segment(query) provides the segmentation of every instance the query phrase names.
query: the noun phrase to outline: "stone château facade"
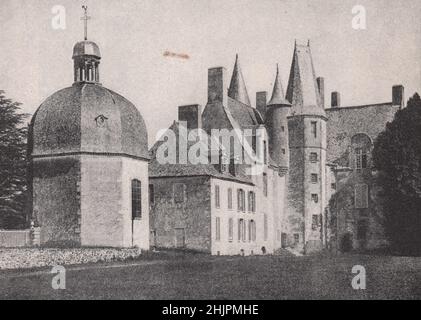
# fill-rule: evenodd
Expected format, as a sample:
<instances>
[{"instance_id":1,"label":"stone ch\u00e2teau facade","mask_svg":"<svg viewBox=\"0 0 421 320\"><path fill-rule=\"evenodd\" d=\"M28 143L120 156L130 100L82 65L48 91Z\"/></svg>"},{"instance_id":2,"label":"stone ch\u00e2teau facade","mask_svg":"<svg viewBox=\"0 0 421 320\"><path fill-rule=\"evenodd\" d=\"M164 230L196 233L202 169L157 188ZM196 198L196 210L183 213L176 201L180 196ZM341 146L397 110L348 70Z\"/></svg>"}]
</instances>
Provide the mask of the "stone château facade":
<instances>
[{"instance_id":1,"label":"stone ch\u00e2teau facade","mask_svg":"<svg viewBox=\"0 0 421 320\"><path fill-rule=\"evenodd\" d=\"M188 248L218 255L245 255L274 253L283 247L305 253L341 246L346 240L356 249L378 248L386 243L382 226L381 191L377 185L370 154L376 137L404 103L403 86L393 86L392 102L372 105L348 107L341 106L339 93L333 92L331 108L325 106L324 79L316 76L310 45L295 45L288 85L285 93L277 70L271 98L264 92L256 93L256 107L252 107L237 55L230 83L224 67L208 69L208 97L204 109L198 104L180 106L177 119L152 149L148 150L146 125L137 108L124 97L102 86L99 81L100 49L94 42L85 39L73 46L74 82L72 86L58 91L44 101L33 116L29 130L29 146L33 218L40 231L40 244L45 245L87 246ZM168 158L174 157L175 162L163 162L161 156L172 133L175 137L173 152L163 153ZM207 149L206 162L194 163L185 155ZM239 141L239 150L214 134L215 130L232 133L228 140ZM252 134L247 139L241 134L247 131ZM242 159L252 159L248 162L238 161L240 154Z\"/></svg>"}]
</instances>

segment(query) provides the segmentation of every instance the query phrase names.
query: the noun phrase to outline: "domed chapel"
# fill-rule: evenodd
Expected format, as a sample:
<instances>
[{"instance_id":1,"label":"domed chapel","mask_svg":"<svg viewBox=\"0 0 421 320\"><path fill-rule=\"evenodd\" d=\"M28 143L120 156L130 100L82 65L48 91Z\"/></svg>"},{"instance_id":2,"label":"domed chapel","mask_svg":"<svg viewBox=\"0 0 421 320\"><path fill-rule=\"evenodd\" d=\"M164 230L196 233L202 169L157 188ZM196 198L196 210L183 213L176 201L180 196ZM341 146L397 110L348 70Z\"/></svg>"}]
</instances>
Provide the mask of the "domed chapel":
<instances>
[{"instance_id":1,"label":"domed chapel","mask_svg":"<svg viewBox=\"0 0 421 320\"><path fill-rule=\"evenodd\" d=\"M148 166L149 161L147 128L139 111L132 103L117 93L103 86L100 82L100 69L101 53L98 45L87 38L87 8L84 6L85 34L84 40L76 43L73 49L74 81L72 86L59 90L46 99L39 107L31 120L29 139L29 151L31 162L33 219L40 228L40 245L135 247L149 249Z\"/></svg>"}]
</instances>

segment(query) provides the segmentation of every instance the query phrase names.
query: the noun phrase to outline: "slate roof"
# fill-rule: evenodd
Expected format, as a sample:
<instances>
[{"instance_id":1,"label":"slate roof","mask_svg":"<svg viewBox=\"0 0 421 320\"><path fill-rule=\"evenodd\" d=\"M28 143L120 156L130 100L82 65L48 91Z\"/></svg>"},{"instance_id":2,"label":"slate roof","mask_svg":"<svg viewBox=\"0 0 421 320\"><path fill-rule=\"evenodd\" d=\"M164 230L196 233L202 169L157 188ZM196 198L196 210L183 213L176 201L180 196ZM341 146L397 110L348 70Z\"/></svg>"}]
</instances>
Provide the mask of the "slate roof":
<instances>
[{"instance_id":1,"label":"slate roof","mask_svg":"<svg viewBox=\"0 0 421 320\"><path fill-rule=\"evenodd\" d=\"M231 114L233 118L238 124L241 127L247 127L256 126L263 123L260 113L254 108L248 105L244 104L239 101L235 100L231 98L228 98L228 104L227 109Z\"/></svg>"},{"instance_id":2,"label":"slate roof","mask_svg":"<svg viewBox=\"0 0 421 320\"><path fill-rule=\"evenodd\" d=\"M85 40L86 41L81 41L76 43L73 49L73 58L79 56L83 56L88 55L95 56L99 58L101 58L100 50L98 45L95 43L91 41Z\"/></svg>"},{"instance_id":3,"label":"slate roof","mask_svg":"<svg viewBox=\"0 0 421 320\"><path fill-rule=\"evenodd\" d=\"M231 79L230 85L228 91L228 95L229 97L242 103L249 106L251 105L244 79L242 73L240 65L238 59L238 55L236 55L236 58L232 76Z\"/></svg>"},{"instance_id":4,"label":"slate roof","mask_svg":"<svg viewBox=\"0 0 421 320\"><path fill-rule=\"evenodd\" d=\"M281 82L281 78L279 74L279 68L277 64L276 73L276 77L274 83L274 85L271 98L270 100L267 104L267 106L276 105L291 105L286 99L284 94L283 87Z\"/></svg>"},{"instance_id":5,"label":"slate roof","mask_svg":"<svg viewBox=\"0 0 421 320\"><path fill-rule=\"evenodd\" d=\"M162 141L157 141L150 151L151 159L149 166L149 175L151 178L164 177L176 177L199 176L211 176L217 178L229 180L249 184L253 184L251 179L241 171L238 171L235 176L231 174L227 171L222 173L219 169L219 165L211 164L193 164L188 161L187 164L160 164L157 158L157 149L165 142L161 140ZM177 161L178 163L179 147L179 142L180 124L176 121L168 128L175 133L177 141L176 146ZM219 153L219 146L218 150L212 150L209 152L217 156ZM189 141L187 148L188 149L197 142Z\"/></svg>"},{"instance_id":6,"label":"slate roof","mask_svg":"<svg viewBox=\"0 0 421 320\"><path fill-rule=\"evenodd\" d=\"M33 156L43 156L55 154L86 152L91 153L115 153L149 159L148 140L146 124L137 108L130 102L120 95L98 84L84 83L77 83L72 86L61 90L53 94L42 103L34 115L31 122L32 130L32 136L30 140L34 142L30 147Z\"/></svg>"},{"instance_id":7,"label":"slate roof","mask_svg":"<svg viewBox=\"0 0 421 320\"><path fill-rule=\"evenodd\" d=\"M326 116L321 101L316 80L316 76L312 59L310 45L300 45L296 44L294 51L286 97L286 99L292 104L292 114L301 115L313 115Z\"/></svg>"}]
</instances>

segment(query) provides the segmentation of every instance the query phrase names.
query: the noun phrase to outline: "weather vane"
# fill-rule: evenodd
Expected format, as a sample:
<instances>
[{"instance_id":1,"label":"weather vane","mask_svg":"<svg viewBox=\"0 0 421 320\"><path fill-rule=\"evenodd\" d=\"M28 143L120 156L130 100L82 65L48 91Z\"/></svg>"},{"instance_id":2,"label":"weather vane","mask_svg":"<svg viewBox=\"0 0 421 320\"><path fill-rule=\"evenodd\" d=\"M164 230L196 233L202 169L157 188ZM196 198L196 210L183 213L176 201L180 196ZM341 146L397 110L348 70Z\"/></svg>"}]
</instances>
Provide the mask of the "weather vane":
<instances>
[{"instance_id":1,"label":"weather vane","mask_svg":"<svg viewBox=\"0 0 421 320\"><path fill-rule=\"evenodd\" d=\"M85 5L83 5L82 8L84 11L84 16L80 18L82 19L80 20L84 20L84 39L87 40L87 34L88 22L91 18L92 17L88 16L87 9L89 8Z\"/></svg>"}]
</instances>

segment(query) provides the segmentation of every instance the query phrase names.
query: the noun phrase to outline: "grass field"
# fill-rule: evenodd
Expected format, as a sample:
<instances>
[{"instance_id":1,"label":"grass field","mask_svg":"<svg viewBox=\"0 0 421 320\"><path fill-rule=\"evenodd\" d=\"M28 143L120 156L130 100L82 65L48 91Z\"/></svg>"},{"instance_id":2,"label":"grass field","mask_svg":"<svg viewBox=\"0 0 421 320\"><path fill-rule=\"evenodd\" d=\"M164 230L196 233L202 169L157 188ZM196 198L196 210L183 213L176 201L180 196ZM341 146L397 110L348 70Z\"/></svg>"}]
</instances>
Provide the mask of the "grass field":
<instances>
[{"instance_id":1,"label":"grass field","mask_svg":"<svg viewBox=\"0 0 421 320\"><path fill-rule=\"evenodd\" d=\"M291 257L270 256L238 257L213 257L201 254L165 252L148 254L138 260L122 263L114 263L66 267L66 290L53 290L51 284L53 276L48 269L25 271L0 271L0 299L421 299L421 258L358 255ZM351 282L354 275L351 270L354 265L361 265L365 267L367 276L366 290L352 290Z\"/></svg>"}]
</instances>

